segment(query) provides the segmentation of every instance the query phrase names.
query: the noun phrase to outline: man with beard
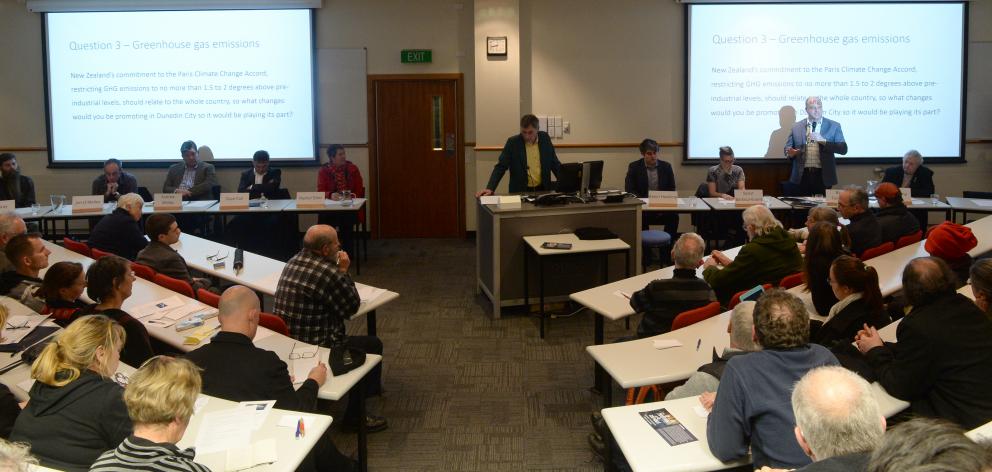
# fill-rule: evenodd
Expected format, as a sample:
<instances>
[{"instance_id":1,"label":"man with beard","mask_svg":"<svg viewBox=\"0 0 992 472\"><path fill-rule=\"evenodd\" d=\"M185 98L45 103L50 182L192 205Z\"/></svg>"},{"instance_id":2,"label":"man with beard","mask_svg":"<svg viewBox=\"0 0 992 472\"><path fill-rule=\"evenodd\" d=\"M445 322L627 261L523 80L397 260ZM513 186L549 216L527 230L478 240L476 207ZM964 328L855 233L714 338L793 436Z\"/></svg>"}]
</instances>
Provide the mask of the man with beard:
<instances>
[{"instance_id":1,"label":"man with beard","mask_svg":"<svg viewBox=\"0 0 992 472\"><path fill-rule=\"evenodd\" d=\"M31 178L20 174L15 154L9 153L2 153L0 156L0 178L2 178L2 185L0 185L0 201L5 200L15 200L15 207L28 207L36 202L34 182Z\"/></svg>"}]
</instances>

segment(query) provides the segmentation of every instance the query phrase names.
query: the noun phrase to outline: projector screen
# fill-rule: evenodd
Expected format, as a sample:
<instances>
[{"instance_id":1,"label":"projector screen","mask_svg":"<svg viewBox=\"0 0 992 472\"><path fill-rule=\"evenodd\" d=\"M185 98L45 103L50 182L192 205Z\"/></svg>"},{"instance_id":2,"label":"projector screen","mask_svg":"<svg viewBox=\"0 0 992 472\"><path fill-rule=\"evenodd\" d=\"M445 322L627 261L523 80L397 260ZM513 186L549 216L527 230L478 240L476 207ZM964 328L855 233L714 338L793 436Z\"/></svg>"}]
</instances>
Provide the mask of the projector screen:
<instances>
[{"instance_id":1,"label":"projector screen","mask_svg":"<svg viewBox=\"0 0 992 472\"><path fill-rule=\"evenodd\" d=\"M314 116L313 51L310 9L289 10L251 10L52 13L46 15L47 87L50 161L54 166L102 161L114 157L129 162L178 160L180 144L187 139L210 148L215 162L249 159L256 150L266 149L273 160L300 160L313 162L317 159Z\"/></svg>"},{"instance_id":2,"label":"projector screen","mask_svg":"<svg viewBox=\"0 0 992 472\"><path fill-rule=\"evenodd\" d=\"M688 6L687 159L716 159L719 146L731 146L738 158L785 159L784 148L794 122L806 119L805 102L809 96L821 97L824 117L840 123L848 149L847 161L902 157L908 149L918 149L927 160L963 158L965 4L953 3L723 4L696 4Z\"/></svg>"}]
</instances>

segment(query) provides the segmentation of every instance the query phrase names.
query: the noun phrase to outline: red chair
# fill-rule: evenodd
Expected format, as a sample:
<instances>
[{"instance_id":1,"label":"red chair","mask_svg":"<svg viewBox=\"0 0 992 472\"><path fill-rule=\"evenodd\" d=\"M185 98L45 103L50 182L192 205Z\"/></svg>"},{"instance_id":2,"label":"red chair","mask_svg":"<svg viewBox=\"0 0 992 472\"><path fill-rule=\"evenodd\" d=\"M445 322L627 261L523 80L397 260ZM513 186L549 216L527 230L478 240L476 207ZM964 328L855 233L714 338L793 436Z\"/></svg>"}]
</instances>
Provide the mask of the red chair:
<instances>
[{"instance_id":1,"label":"red chair","mask_svg":"<svg viewBox=\"0 0 992 472\"><path fill-rule=\"evenodd\" d=\"M740 303L740 297L745 293L752 289L746 289L748 290L743 290L735 294L730 300L728 304L728 309L733 309L736 305ZM763 284L762 286L764 290L770 290L773 286L770 284Z\"/></svg>"},{"instance_id":2,"label":"red chair","mask_svg":"<svg viewBox=\"0 0 992 472\"><path fill-rule=\"evenodd\" d=\"M90 248L86 244L72 239L68 237L63 237L63 246L68 249L79 254L81 254L87 257L92 257L92 253Z\"/></svg>"},{"instance_id":3,"label":"red chair","mask_svg":"<svg viewBox=\"0 0 992 472\"><path fill-rule=\"evenodd\" d=\"M862 252L860 259L864 261L880 256L895 250L896 246L893 242L888 242L872 248L867 249Z\"/></svg>"},{"instance_id":4,"label":"red chair","mask_svg":"<svg viewBox=\"0 0 992 472\"><path fill-rule=\"evenodd\" d=\"M895 246L898 249L921 241L923 232L922 230L915 233L901 237L896 241Z\"/></svg>"},{"instance_id":5,"label":"red chair","mask_svg":"<svg viewBox=\"0 0 992 472\"><path fill-rule=\"evenodd\" d=\"M779 282L779 287L785 289L793 288L803 283L803 272L797 272L799 273L792 274L785 277Z\"/></svg>"},{"instance_id":6,"label":"red chair","mask_svg":"<svg viewBox=\"0 0 992 472\"><path fill-rule=\"evenodd\" d=\"M155 284L191 298L195 298L195 295L191 285L186 281L173 278L160 273L156 273L152 280Z\"/></svg>"},{"instance_id":7,"label":"red chair","mask_svg":"<svg viewBox=\"0 0 992 472\"><path fill-rule=\"evenodd\" d=\"M100 259L107 256L114 255L113 253L112 253L95 248L91 248L91 252L92 256L91 257L96 260Z\"/></svg>"},{"instance_id":8,"label":"red chair","mask_svg":"<svg viewBox=\"0 0 992 472\"><path fill-rule=\"evenodd\" d=\"M288 337L290 336L290 332L288 326L282 318L277 315L263 312L261 312L260 315L259 325L266 328Z\"/></svg>"},{"instance_id":9,"label":"red chair","mask_svg":"<svg viewBox=\"0 0 992 472\"><path fill-rule=\"evenodd\" d=\"M146 280L150 281L154 281L154 276L156 275L156 271L152 268L146 265L138 263L132 262L131 267L134 273L139 277Z\"/></svg>"},{"instance_id":10,"label":"red chair","mask_svg":"<svg viewBox=\"0 0 992 472\"><path fill-rule=\"evenodd\" d=\"M215 308L219 308L220 297L221 296L217 294L203 288L199 288L197 291L197 298L199 301Z\"/></svg>"}]
</instances>

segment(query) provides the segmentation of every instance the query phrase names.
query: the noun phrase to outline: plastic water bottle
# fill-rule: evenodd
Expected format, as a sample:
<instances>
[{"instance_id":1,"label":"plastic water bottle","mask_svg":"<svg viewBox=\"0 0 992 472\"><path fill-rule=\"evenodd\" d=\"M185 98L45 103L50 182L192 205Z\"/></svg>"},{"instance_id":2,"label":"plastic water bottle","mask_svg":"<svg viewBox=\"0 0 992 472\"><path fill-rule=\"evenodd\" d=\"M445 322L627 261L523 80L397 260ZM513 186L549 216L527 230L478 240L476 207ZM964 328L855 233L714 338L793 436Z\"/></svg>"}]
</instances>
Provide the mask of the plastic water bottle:
<instances>
[{"instance_id":1,"label":"plastic water bottle","mask_svg":"<svg viewBox=\"0 0 992 472\"><path fill-rule=\"evenodd\" d=\"M265 209L269 208L269 204L267 199L265 195L263 193L260 198L260 204L261 208L265 208Z\"/></svg>"}]
</instances>

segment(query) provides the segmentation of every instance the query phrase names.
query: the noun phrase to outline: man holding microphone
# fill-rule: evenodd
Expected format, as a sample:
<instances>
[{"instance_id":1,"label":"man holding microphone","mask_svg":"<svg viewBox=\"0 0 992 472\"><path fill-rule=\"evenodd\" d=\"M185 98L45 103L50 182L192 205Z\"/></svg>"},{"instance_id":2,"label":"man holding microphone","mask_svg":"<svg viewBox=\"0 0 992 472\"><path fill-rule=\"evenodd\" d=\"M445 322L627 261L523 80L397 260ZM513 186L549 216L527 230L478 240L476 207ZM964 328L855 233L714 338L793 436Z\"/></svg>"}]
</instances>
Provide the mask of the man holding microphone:
<instances>
[{"instance_id":1,"label":"man holding microphone","mask_svg":"<svg viewBox=\"0 0 992 472\"><path fill-rule=\"evenodd\" d=\"M837 176L835 154L846 155L848 149L840 124L822 116L822 103L819 97L811 96L805 102L807 118L795 123L785 145L785 156L792 161L792 169L789 181L799 186L801 195L805 196L825 194L825 189L837 184Z\"/></svg>"}]
</instances>

